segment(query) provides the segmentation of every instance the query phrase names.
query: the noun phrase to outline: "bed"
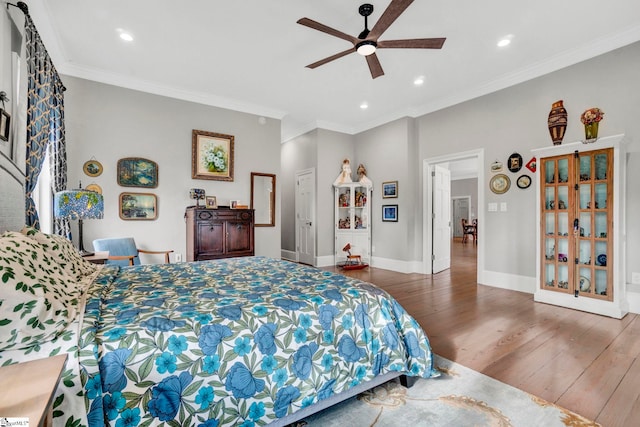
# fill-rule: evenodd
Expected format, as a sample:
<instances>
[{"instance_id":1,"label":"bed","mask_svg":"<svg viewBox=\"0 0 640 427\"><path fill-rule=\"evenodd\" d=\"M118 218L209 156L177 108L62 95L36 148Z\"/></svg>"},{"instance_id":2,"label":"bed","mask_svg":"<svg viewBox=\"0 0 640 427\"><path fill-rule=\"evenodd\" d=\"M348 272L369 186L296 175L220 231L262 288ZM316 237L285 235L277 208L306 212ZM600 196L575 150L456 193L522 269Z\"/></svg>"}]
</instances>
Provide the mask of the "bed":
<instances>
[{"instance_id":1,"label":"bed","mask_svg":"<svg viewBox=\"0 0 640 427\"><path fill-rule=\"evenodd\" d=\"M414 319L387 293L370 284L335 273L280 260L261 257L247 257L213 261L126 267L92 265L81 258L67 239L26 228L19 232L6 232L0 238L0 365L67 353L69 358L54 404L54 424L99 426L158 425L230 426L235 425L285 425L351 395L399 375L426 378L435 376L428 339Z\"/></svg>"}]
</instances>

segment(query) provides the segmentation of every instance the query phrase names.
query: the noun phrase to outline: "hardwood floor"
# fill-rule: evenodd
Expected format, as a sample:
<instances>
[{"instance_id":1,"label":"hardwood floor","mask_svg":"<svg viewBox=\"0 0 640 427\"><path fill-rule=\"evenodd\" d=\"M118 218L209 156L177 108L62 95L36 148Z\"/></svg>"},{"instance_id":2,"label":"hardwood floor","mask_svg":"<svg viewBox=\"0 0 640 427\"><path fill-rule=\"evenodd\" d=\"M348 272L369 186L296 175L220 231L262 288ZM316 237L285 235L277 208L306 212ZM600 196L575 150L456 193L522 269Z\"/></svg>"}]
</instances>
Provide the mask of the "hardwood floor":
<instances>
[{"instance_id":1,"label":"hardwood floor","mask_svg":"<svg viewBox=\"0 0 640 427\"><path fill-rule=\"evenodd\" d=\"M452 243L452 268L436 275L404 274L371 267L364 270L340 272L373 283L389 292L420 324L428 335L434 352L456 362L578 413L607 427L640 425L640 320L636 314L629 314L620 320L535 302L530 294L476 284L476 246L471 243L462 244L458 239Z\"/></svg>"}]
</instances>

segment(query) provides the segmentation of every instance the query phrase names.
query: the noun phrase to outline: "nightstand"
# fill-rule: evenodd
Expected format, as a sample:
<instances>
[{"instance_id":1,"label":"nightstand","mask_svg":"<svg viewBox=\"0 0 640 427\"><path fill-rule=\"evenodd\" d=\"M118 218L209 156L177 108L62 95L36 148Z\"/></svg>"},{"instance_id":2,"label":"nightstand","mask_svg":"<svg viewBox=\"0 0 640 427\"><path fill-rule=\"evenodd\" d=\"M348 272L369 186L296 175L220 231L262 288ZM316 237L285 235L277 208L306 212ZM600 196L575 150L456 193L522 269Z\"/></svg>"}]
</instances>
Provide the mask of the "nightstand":
<instances>
[{"instance_id":1,"label":"nightstand","mask_svg":"<svg viewBox=\"0 0 640 427\"><path fill-rule=\"evenodd\" d=\"M5 366L0 368L0 416L11 418L28 418L31 426L52 426L52 419L54 395L67 360L67 354Z\"/></svg>"},{"instance_id":2,"label":"nightstand","mask_svg":"<svg viewBox=\"0 0 640 427\"><path fill-rule=\"evenodd\" d=\"M104 251L100 252L96 252L92 255L88 256L84 256L83 258L88 261L95 264L105 264L108 259L109 255L109 251Z\"/></svg>"}]
</instances>

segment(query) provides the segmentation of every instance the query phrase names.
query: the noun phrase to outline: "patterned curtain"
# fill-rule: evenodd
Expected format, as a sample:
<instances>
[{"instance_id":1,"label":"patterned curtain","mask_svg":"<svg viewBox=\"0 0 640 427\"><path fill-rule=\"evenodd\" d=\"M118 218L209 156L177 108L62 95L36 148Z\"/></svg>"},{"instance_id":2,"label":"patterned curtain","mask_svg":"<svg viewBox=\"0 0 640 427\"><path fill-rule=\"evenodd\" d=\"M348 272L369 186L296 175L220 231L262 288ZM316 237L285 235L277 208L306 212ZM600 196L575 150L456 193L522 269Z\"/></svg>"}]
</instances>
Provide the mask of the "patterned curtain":
<instances>
[{"instance_id":1,"label":"patterned curtain","mask_svg":"<svg viewBox=\"0 0 640 427\"><path fill-rule=\"evenodd\" d=\"M53 88L53 104L51 112L52 119L51 126L51 134L49 152L52 181L51 189L54 193L67 189L67 163L65 133L63 88L62 84L56 84ZM53 233L71 239L70 221L68 217L64 217L58 218L54 217L53 226Z\"/></svg>"},{"instance_id":2,"label":"patterned curtain","mask_svg":"<svg viewBox=\"0 0 640 427\"><path fill-rule=\"evenodd\" d=\"M64 145L63 107L62 94L64 87L30 16L25 13L25 24L27 59L28 85L26 162L25 203L26 216L25 220L26 224L39 229L39 219L34 200L32 198L47 150L48 145L50 140L59 141L59 145ZM59 146L55 151L60 152Z\"/></svg>"}]
</instances>

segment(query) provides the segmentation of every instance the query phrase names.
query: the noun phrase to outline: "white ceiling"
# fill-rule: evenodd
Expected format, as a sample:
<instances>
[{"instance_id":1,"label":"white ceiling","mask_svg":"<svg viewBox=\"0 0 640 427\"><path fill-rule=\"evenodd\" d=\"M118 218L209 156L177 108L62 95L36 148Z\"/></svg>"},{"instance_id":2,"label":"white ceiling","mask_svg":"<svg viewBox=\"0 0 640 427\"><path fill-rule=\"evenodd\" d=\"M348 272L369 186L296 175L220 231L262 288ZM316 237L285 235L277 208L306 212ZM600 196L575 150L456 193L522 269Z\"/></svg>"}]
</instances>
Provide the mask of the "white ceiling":
<instances>
[{"instance_id":1,"label":"white ceiling","mask_svg":"<svg viewBox=\"0 0 640 427\"><path fill-rule=\"evenodd\" d=\"M373 80L364 58L354 53L312 70L304 66L351 47L348 42L295 23L304 16L356 37L363 28L363 19L358 13L358 6L366 1L324 0L183 0L27 0L31 15L60 73L282 120L282 141L317 127L349 133L356 133L404 116L419 116L553 71L640 40L640 0L544 0L532 1L496 0L416 0L378 40L438 37L448 38L441 50L403 49L377 50L385 75ZM371 29L390 0L369 0L375 9L368 22ZM129 44L118 38L118 28L130 32L135 39ZM497 41L509 35L513 42L506 48L497 47ZM417 76L425 76L425 85L416 88L412 83ZM370 106L365 111L359 107L364 101Z\"/></svg>"}]
</instances>

